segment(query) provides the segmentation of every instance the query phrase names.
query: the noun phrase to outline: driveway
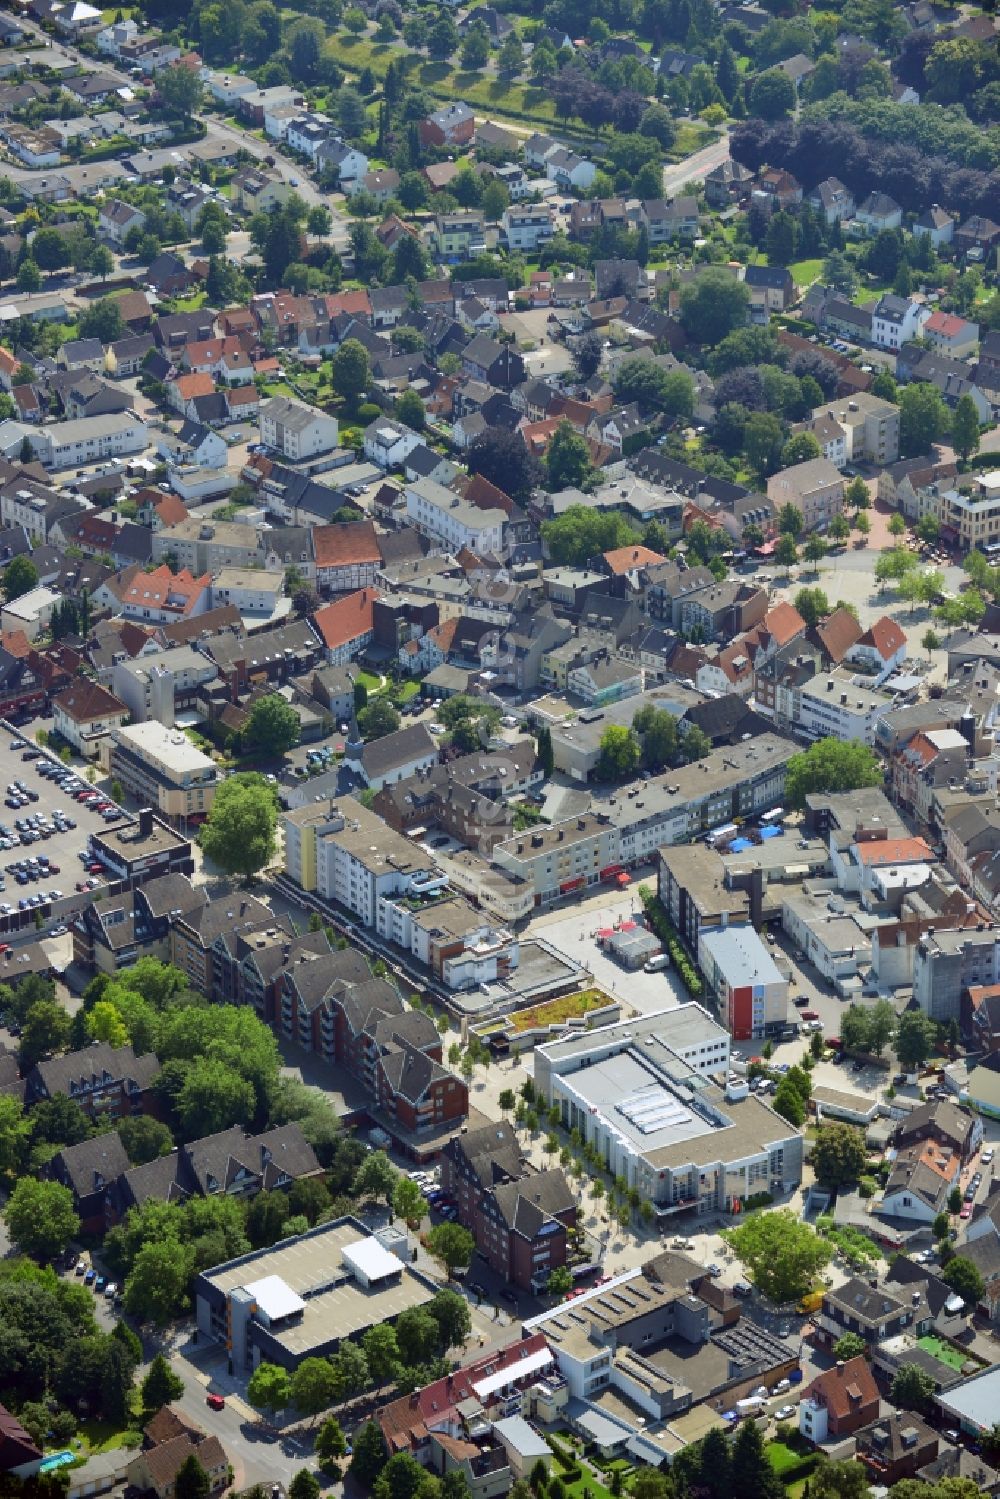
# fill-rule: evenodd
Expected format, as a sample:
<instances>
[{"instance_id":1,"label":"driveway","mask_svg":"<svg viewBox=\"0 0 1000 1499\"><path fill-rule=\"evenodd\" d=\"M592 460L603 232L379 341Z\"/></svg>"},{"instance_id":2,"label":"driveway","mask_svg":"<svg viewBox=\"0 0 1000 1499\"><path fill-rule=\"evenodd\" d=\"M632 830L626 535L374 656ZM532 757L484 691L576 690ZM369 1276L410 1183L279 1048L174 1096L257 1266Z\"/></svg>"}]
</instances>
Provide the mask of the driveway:
<instances>
[{"instance_id":1,"label":"driveway","mask_svg":"<svg viewBox=\"0 0 1000 1499\"><path fill-rule=\"evenodd\" d=\"M729 157L730 151L728 131L724 130L718 139L678 163L666 165L663 171L663 185L664 197L670 198L688 183L702 179Z\"/></svg>"}]
</instances>

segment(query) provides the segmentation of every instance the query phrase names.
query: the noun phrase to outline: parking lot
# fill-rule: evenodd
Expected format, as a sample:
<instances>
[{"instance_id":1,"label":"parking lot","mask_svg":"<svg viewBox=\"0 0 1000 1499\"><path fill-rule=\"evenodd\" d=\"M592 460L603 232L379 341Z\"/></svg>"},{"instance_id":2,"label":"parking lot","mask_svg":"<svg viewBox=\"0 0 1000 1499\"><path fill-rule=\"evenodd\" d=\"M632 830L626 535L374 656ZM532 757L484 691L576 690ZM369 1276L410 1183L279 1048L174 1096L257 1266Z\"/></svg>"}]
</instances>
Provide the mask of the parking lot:
<instances>
[{"instance_id":1,"label":"parking lot","mask_svg":"<svg viewBox=\"0 0 1000 1499\"><path fill-rule=\"evenodd\" d=\"M18 736L8 735L0 744L0 789L4 803L0 811L0 913L8 930L34 922L36 912L48 919L54 903L100 886L103 875L94 861L83 859L90 833L120 823L126 816L108 797L90 787L83 773L66 765L55 756Z\"/></svg>"}]
</instances>

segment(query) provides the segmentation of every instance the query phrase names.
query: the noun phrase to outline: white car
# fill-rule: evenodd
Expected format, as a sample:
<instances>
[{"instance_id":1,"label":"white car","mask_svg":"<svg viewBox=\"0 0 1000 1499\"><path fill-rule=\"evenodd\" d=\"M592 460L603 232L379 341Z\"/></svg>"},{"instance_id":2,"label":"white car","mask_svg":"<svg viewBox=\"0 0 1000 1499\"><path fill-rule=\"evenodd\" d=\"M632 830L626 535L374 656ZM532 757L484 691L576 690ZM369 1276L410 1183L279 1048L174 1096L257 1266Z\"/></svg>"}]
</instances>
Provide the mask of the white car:
<instances>
[{"instance_id":1,"label":"white car","mask_svg":"<svg viewBox=\"0 0 1000 1499\"><path fill-rule=\"evenodd\" d=\"M993 1160L994 1156L994 1148L988 1148L981 1153L981 1164L986 1165L990 1164Z\"/></svg>"},{"instance_id":2,"label":"white car","mask_svg":"<svg viewBox=\"0 0 1000 1499\"><path fill-rule=\"evenodd\" d=\"M446 731L445 726L437 722L431 722L429 725L430 732L434 734L444 734Z\"/></svg>"},{"instance_id":3,"label":"white car","mask_svg":"<svg viewBox=\"0 0 1000 1499\"><path fill-rule=\"evenodd\" d=\"M776 1420L783 1421L793 1417L795 1413L795 1405L787 1404L780 1407L774 1414Z\"/></svg>"}]
</instances>

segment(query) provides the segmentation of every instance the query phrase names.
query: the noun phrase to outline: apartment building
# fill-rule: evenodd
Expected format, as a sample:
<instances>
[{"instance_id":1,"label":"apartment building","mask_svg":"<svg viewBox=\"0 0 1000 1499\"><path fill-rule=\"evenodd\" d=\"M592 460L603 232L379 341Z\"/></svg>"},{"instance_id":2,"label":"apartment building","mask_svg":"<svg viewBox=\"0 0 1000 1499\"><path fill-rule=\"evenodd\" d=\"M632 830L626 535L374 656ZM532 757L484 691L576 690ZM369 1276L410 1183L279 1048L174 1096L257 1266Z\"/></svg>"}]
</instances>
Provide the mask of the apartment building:
<instances>
[{"instance_id":1,"label":"apartment building","mask_svg":"<svg viewBox=\"0 0 1000 1499\"><path fill-rule=\"evenodd\" d=\"M169 728L154 720L112 729L107 768L129 794L144 805L154 807L170 822L202 822L211 808L218 780L218 770L214 761L195 746L181 730Z\"/></svg>"},{"instance_id":2,"label":"apartment building","mask_svg":"<svg viewBox=\"0 0 1000 1499\"><path fill-rule=\"evenodd\" d=\"M298 462L331 452L337 445L339 437L339 425L336 418L286 397L276 396L262 405L259 410L260 440L270 449L275 450L290 462Z\"/></svg>"},{"instance_id":3,"label":"apartment building","mask_svg":"<svg viewBox=\"0 0 1000 1499\"><path fill-rule=\"evenodd\" d=\"M511 931L497 926L460 895L442 894L424 901L417 901L408 893L396 898L387 897L379 901L376 928L380 935L414 956L452 991L472 990L484 985L508 979L519 966L519 943Z\"/></svg>"},{"instance_id":4,"label":"apartment building","mask_svg":"<svg viewBox=\"0 0 1000 1499\"><path fill-rule=\"evenodd\" d=\"M919 1008L932 1020L949 1024L951 1020L961 1021L963 991L974 987L1000 984L1000 932L988 928L982 931L960 930L935 930L926 932L917 943L913 961L913 996Z\"/></svg>"},{"instance_id":5,"label":"apartment building","mask_svg":"<svg viewBox=\"0 0 1000 1499\"><path fill-rule=\"evenodd\" d=\"M726 865L717 851L699 842L660 849L658 856L657 894L674 927L682 936L692 952L698 952L701 932L742 925L749 921L749 898L743 890L726 888Z\"/></svg>"},{"instance_id":6,"label":"apartment building","mask_svg":"<svg viewBox=\"0 0 1000 1499\"><path fill-rule=\"evenodd\" d=\"M845 400L836 400L814 409L810 419L799 424L794 430L812 432L820 443L821 453L839 469L850 463L868 462L882 466L896 462L899 456L899 408L894 404L865 392L859 392Z\"/></svg>"},{"instance_id":7,"label":"apartment building","mask_svg":"<svg viewBox=\"0 0 1000 1499\"><path fill-rule=\"evenodd\" d=\"M946 538L954 540L966 550L976 546L983 549L1000 541L1000 468L978 475L967 487L942 490L935 487L938 497L938 517Z\"/></svg>"},{"instance_id":8,"label":"apartment building","mask_svg":"<svg viewBox=\"0 0 1000 1499\"><path fill-rule=\"evenodd\" d=\"M378 917L378 904L383 899L410 894L416 899L437 894L445 888L448 880L434 869L428 857L418 845L388 829L381 819L354 800L313 804L285 813L285 873L304 889L343 906L359 918L365 926L375 927Z\"/></svg>"},{"instance_id":9,"label":"apartment building","mask_svg":"<svg viewBox=\"0 0 1000 1499\"><path fill-rule=\"evenodd\" d=\"M767 482L767 496L777 511L790 502L801 512L804 531L824 530L835 516L841 513L843 504L844 482L837 468L828 458L818 457L782 470L770 477Z\"/></svg>"},{"instance_id":10,"label":"apartment building","mask_svg":"<svg viewBox=\"0 0 1000 1499\"><path fill-rule=\"evenodd\" d=\"M700 931L697 950L699 966L719 1005L719 1012L734 1040L761 1039L780 1036L788 1020L788 979L779 972L769 950L751 924Z\"/></svg>"},{"instance_id":11,"label":"apartment building","mask_svg":"<svg viewBox=\"0 0 1000 1499\"><path fill-rule=\"evenodd\" d=\"M497 554L503 550L504 529L507 519L505 512L498 509L481 509L446 487L430 479L419 479L406 485L405 493L407 520L418 532L447 550L455 552L467 548L480 556L490 553Z\"/></svg>"},{"instance_id":12,"label":"apartment building","mask_svg":"<svg viewBox=\"0 0 1000 1499\"><path fill-rule=\"evenodd\" d=\"M617 828L610 824L606 817L589 814L528 831L499 844L493 849L493 860L501 869L531 885L537 906L599 882L603 874L620 863L620 839Z\"/></svg>"},{"instance_id":13,"label":"apartment building","mask_svg":"<svg viewBox=\"0 0 1000 1499\"><path fill-rule=\"evenodd\" d=\"M457 1203L460 1222L474 1234L477 1247L498 1276L526 1292L546 1280L551 1270L567 1262L568 1230L576 1225L577 1201L561 1170L535 1172L523 1157L513 1130L508 1124L491 1125L453 1137L445 1146L441 1158L441 1185Z\"/></svg>"}]
</instances>

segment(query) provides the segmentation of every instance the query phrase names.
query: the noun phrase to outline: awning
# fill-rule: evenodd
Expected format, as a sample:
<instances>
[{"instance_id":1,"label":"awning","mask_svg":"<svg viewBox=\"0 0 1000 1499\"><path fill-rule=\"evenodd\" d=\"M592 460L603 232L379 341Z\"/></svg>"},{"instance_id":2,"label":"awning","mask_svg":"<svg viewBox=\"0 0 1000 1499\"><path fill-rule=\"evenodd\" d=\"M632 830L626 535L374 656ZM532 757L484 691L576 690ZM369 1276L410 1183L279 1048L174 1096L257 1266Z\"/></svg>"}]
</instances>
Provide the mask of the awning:
<instances>
[{"instance_id":1,"label":"awning","mask_svg":"<svg viewBox=\"0 0 1000 1499\"><path fill-rule=\"evenodd\" d=\"M526 1376L539 1371L554 1362L553 1355L549 1349L545 1348L536 1351L504 1369L472 1384L472 1388L479 1400L484 1401L497 1392L515 1383Z\"/></svg>"}]
</instances>

